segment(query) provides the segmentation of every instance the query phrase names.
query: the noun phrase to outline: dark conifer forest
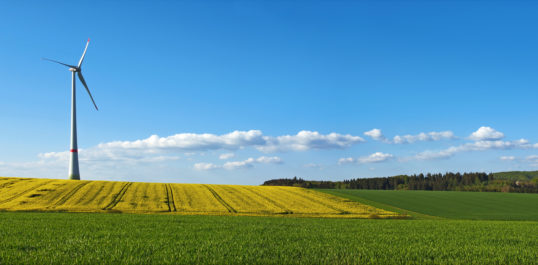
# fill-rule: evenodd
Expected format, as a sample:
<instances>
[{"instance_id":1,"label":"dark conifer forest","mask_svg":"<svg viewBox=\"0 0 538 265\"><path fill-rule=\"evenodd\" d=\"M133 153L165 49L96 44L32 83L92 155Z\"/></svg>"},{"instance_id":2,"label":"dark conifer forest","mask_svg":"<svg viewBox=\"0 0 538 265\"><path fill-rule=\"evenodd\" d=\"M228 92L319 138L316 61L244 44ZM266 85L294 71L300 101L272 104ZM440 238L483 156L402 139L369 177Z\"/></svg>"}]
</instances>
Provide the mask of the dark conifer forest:
<instances>
[{"instance_id":1,"label":"dark conifer forest","mask_svg":"<svg viewBox=\"0 0 538 265\"><path fill-rule=\"evenodd\" d=\"M297 177L291 178L274 179L263 182L263 185L270 186L294 186L308 188L347 189L399 190L421 190L444 191L475 191L498 192L513 192L538 193L538 172L513 172L487 173L480 172L470 173L453 173L449 172L444 174L439 173L435 174L402 175L387 177L365 178L358 178L340 181L321 181L305 180Z\"/></svg>"}]
</instances>

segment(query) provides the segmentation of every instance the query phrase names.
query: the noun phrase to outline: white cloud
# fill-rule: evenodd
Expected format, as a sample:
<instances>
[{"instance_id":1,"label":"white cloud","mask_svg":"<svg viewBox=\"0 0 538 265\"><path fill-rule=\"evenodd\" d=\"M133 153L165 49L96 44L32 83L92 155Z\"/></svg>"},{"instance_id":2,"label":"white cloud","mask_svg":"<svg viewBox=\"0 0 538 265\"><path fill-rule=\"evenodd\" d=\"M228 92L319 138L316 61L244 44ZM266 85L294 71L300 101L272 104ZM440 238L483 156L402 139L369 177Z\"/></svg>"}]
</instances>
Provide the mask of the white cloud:
<instances>
[{"instance_id":1,"label":"white cloud","mask_svg":"<svg viewBox=\"0 0 538 265\"><path fill-rule=\"evenodd\" d=\"M295 135L286 135L274 137L270 136L264 136L260 130L251 130L249 131L235 131L224 135L183 133L165 137L153 135L145 139L132 141L116 141L100 144L96 146L79 150L80 160L93 161L131 161L148 162L180 159L176 154L190 155L194 152L199 154L209 150L236 150L250 147L266 153L281 151L305 151L313 149L340 149L349 147L364 140L360 137L347 134L330 133L326 135L310 131L301 131ZM39 154L40 159L68 161L69 157L69 151L62 152L51 152ZM234 153L224 153L218 157L224 161L233 157Z\"/></svg>"},{"instance_id":2,"label":"white cloud","mask_svg":"<svg viewBox=\"0 0 538 265\"><path fill-rule=\"evenodd\" d=\"M248 147L254 147L264 152L285 151L304 151L312 149L339 149L349 147L364 140L360 136L345 135L334 133L324 135L314 131L301 131L294 135L286 135L274 137L270 136L264 136L260 130L251 130L249 131L235 131L224 135L184 133L166 137L161 137L153 135L146 139L133 141L117 141L100 144L96 147L103 149L134 149L151 150L151 152L161 152L167 150L182 152L185 151L202 151L223 149L228 150L242 149Z\"/></svg>"},{"instance_id":3,"label":"white cloud","mask_svg":"<svg viewBox=\"0 0 538 265\"><path fill-rule=\"evenodd\" d=\"M340 158L338 162L338 164L345 164L354 163L355 161L355 159L351 157L346 157L348 158Z\"/></svg>"},{"instance_id":4,"label":"white cloud","mask_svg":"<svg viewBox=\"0 0 538 265\"><path fill-rule=\"evenodd\" d=\"M222 165L217 165L210 163L197 163L193 165L196 170L206 170L221 169L232 170L246 168L250 168L257 164L282 164L282 159L276 156L270 157L262 156L257 158L249 158L245 160L241 161L233 161L227 162Z\"/></svg>"},{"instance_id":5,"label":"white cloud","mask_svg":"<svg viewBox=\"0 0 538 265\"><path fill-rule=\"evenodd\" d=\"M97 162L95 161L104 162L156 162L176 160L182 159L178 156L172 155L163 155L153 152L129 152L124 150L102 149L94 147L93 148L83 149L79 149L79 161L84 162ZM51 152L38 154L39 158L45 161L68 161L70 153L69 151L65 151L61 152Z\"/></svg>"},{"instance_id":6,"label":"white cloud","mask_svg":"<svg viewBox=\"0 0 538 265\"><path fill-rule=\"evenodd\" d=\"M364 131L364 135L371 137L374 140L381 141L385 141L387 140L385 136L382 133L380 129L375 128L369 131L365 132Z\"/></svg>"},{"instance_id":7,"label":"white cloud","mask_svg":"<svg viewBox=\"0 0 538 265\"><path fill-rule=\"evenodd\" d=\"M286 135L275 137L264 137L266 144L258 146L258 150L265 152L290 151L304 151L312 149L343 149L364 141L364 139L358 136L354 136L349 134L344 135L336 133L332 133L324 135L314 131L301 131L295 135Z\"/></svg>"},{"instance_id":8,"label":"white cloud","mask_svg":"<svg viewBox=\"0 0 538 265\"><path fill-rule=\"evenodd\" d=\"M530 155L526 157L526 160L533 161L537 161L538 163L538 155Z\"/></svg>"},{"instance_id":9,"label":"white cloud","mask_svg":"<svg viewBox=\"0 0 538 265\"><path fill-rule=\"evenodd\" d=\"M233 150L250 146L266 145L266 140L261 131L257 130L250 130L248 131L235 131L227 134L219 135L205 133L201 134L187 133L183 133L165 137L161 137L154 135L142 140L128 141L117 141L99 144L97 147L103 149L138 149L158 151L159 150L190 151L202 151L223 149L228 150Z\"/></svg>"},{"instance_id":10,"label":"white cloud","mask_svg":"<svg viewBox=\"0 0 538 265\"><path fill-rule=\"evenodd\" d=\"M50 161L38 160L40 161L24 162L0 162L0 176L7 177L18 177L45 178L43 177L52 178L56 178L63 175L67 177L67 163L62 161Z\"/></svg>"},{"instance_id":11,"label":"white cloud","mask_svg":"<svg viewBox=\"0 0 538 265\"><path fill-rule=\"evenodd\" d=\"M398 135L393 138L392 142L396 144L404 144L413 143L419 141L436 141L454 139L456 138L453 132L449 131L444 131L440 132L437 132L421 133L417 135L406 135L400 136Z\"/></svg>"},{"instance_id":12,"label":"white cloud","mask_svg":"<svg viewBox=\"0 0 538 265\"><path fill-rule=\"evenodd\" d=\"M419 153L413 157L413 159L418 160L428 160L439 159L448 158L454 155L455 152L452 147L445 150L437 151L424 151Z\"/></svg>"},{"instance_id":13,"label":"white cloud","mask_svg":"<svg viewBox=\"0 0 538 265\"><path fill-rule=\"evenodd\" d=\"M0 169L5 170L11 169L22 170L31 170L37 168L51 168L60 166L63 164L59 161L55 161L51 163L41 160L37 161L29 162L0 162ZM4 174L4 172L1 173Z\"/></svg>"},{"instance_id":14,"label":"white cloud","mask_svg":"<svg viewBox=\"0 0 538 265\"><path fill-rule=\"evenodd\" d=\"M38 154L38 157L44 159L52 159L56 160L67 161L69 158L69 152L67 151L63 151L65 152L50 152ZM79 149L79 152L84 152L84 150L83 149Z\"/></svg>"},{"instance_id":15,"label":"white cloud","mask_svg":"<svg viewBox=\"0 0 538 265\"><path fill-rule=\"evenodd\" d=\"M364 133L364 134L370 137L374 140L380 141L388 143L399 144L406 144L413 143L419 141L435 141L455 139L456 137L452 131L448 131L421 133L417 135L404 135L402 136L398 135L394 136L392 140L387 139L383 134L380 129L373 129Z\"/></svg>"},{"instance_id":16,"label":"white cloud","mask_svg":"<svg viewBox=\"0 0 538 265\"><path fill-rule=\"evenodd\" d=\"M376 163L386 161L393 158L394 156L391 154L379 152L377 152L365 157L360 157L356 160L360 163Z\"/></svg>"},{"instance_id":17,"label":"white cloud","mask_svg":"<svg viewBox=\"0 0 538 265\"><path fill-rule=\"evenodd\" d=\"M530 148L531 146L528 141L529 140L523 139L513 141L503 141L499 140L495 141L479 141L472 143L467 143L462 147L462 151L478 151L494 149L498 149L502 150L506 149L523 148L523 149Z\"/></svg>"},{"instance_id":18,"label":"white cloud","mask_svg":"<svg viewBox=\"0 0 538 265\"><path fill-rule=\"evenodd\" d=\"M498 159L505 161L512 161L516 159L515 156L502 156Z\"/></svg>"},{"instance_id":19,"label":"white cloud","mask_svg":"<svg viewBox=\"0 0 538 265\"><path fill-rule=\"evenodd\" d=\"M278 157L275 156L271 157L262 156L258 158L257 157L256 162L261 163L268 164L272 163L273 164L278 164L282 163L282 159Z\"/></svg>"},{"instance_id":20,"label":"white cloud","mask_svg":"<svg viewBox=\"0 0 538 265\"><path fill-rule=\"evenodd\" d=\"M249 158L243 161L239 161L227 162L222 166L224 169L230 170L244 168L248 168L252 167L256 160L252 158Z\"/></svg>"},{"instance_id":21,"label":"white cloud","mask_svg":"<svg viewBox=\"0 0 538 265\"><path fill-rule=\"evenodd\" d=\"M360 157L356 159L351 157L344 158L340 158L338 162L338 164L342 164L357 163L362 164L383 162L391 159L395 157L391 154L379 152L377 152L367 156Z\"/></svg>"},{"instance_id":22,"label":"white cloud","mask_svg":"<svg viewBox=\"0 0 538 265\"><path fill-rule=\"evenodd\" d=\"M501 156L500 159L504 161L513 161L522 162L526 164L534 167L538 167L538 155L530 155L523 158L519 158L514 156Z\"/></svg>"},{"instance_id":23,"label":"white cloud","mask_svg":"<svg viewBox=\"0 0 538 265\"><path fill-rule=\"evenodd\" d=\"M469 137L469 139L477 141L488 141L499 140L503 138L504 138L504 134L490 127L484 126L482 126L476 131L472 133Z\"/></svg>"},{"instance_id":24,"label":"white cloud","mask_svg":"<svg viewBox=\"0 0 538 265\"><path fill-rule=\"evenodd\" d=\"M199 170L211 170L216 169L221 167L211 163L197 163L195 164L194 165L194 169Z\"/></svg>"},{"instance_id":25,"label":"white cloud","mask_svg":"<svg viewBox=\"0 0 538 265\"><path fill-rule=\"evenodd\" d=\"M246 149L268 153L274 152L337 149L344 149L365 141L361 137L348 134L330 133L325 135L315 131L301 131L293 135L267 136L257 129L247 131L236 131L225 134L201 134L185 133L164 137L154 135L145 139L130 141L114 141L79 150L81 167L85 168L84 172L107 175L113 174L125 177L136 174L140 176L159 170L184 167L186 162L190 168L202 171L217 169L228 170L255 167L260 164L278 164L283 162L279 157L269 155L237 161L230 161L236 150ZM445 149L424 151L410 157L401 157L399 161L414 160L423 160L449 158L460 152L538 148L538 143L531 143L524 139L513 141L493 140L497 138L501 138L505 135L488 127L482 127L471 135L473 139L482 139L450 147ZM48 177L61 175L67 171L69 151L51 152L39 154L39 160L34 162L20 163L0 163L3 174L20 175L39 175ZM432 132L386 138L380 129L374 129L364 133L368 137L387 143L400 144L422 141L435 141L456 138L451 131ZM367 156L342 158L338 160L339 164L353 163L362 164L381 162L396 158L392 154L378 152ZM211 155L222 160L219 164L189 162ZM514 158L514 161L531 163L532 158ZM311 164L304 167L316 167L316 164ZM502 160L511 160L508 156Z\"/></svg>"},{"instance_id":26,"label":"white cloud","mask_svg":"<svg viewBox=\"0 0 538 265\"><path fill-rule=\"evenodd\" d=\"M236 155L233 153L223 153L225 154L221 154L219 157L219 159L224 160L226 160L234 157Z\"/></svg>"},{"instance_id":27,"label":"white cloud","mask_svg":"<svg viewBox=\"0 0 538 265\"><path fill-rule=\"evenodd\" d=\"M151 178L156 176L151 174L157 172L181 159L180 157L171 155L144 155L138 156L131 154L125 155L110 153L100 153L95 149L79 149L79 162L83 179L91 179L124 180L136 176L147 177ZM58 178L67 175L68 169L69 152L50 152L48 153L39 154L37 161L23 162L10 162L0 163L0 175L6 176L48 178ZM157 176L162 176L162 173L157 173Z\"/></svg>"},{"instance_id":28,"label":"white cloud","mask_svg":"<svg viewBox=\"0 0 538 265\"><path fill-rule=\"evenodd\" d=\"M446 158L451 157L455 154L461 152L474 151L497 150L522 149L532 148L534 145L529 144L528 140L524 139L513 141L503 141L499 140L495 141L478 141L471 143L467 143L462 145L450 147L446 149L439 151L425 151L420 153L416 155L413 159L420 160L426 160Z\"/></svg>"}]
</instances>

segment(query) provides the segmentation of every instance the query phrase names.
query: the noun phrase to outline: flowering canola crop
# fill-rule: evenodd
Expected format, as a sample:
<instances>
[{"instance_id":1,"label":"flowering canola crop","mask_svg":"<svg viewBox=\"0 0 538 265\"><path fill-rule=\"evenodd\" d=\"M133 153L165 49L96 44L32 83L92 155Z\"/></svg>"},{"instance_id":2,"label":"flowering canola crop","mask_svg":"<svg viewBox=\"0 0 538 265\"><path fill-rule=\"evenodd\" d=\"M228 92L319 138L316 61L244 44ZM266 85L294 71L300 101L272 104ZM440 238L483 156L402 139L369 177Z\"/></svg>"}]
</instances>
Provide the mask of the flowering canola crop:
<instances>
[{"instance_id":1,"label":"flowering canola crop","mask_svg":"<svg viewBox=\"0 0 538 265\"><path fill-rule=\"evenodd\" d=\"M263 216L320 217L355 218L389 218L402 217L401 215L339 197L307 189L292 187L269 186L221 185L191 184L145 183L137 182L58 180L54 179L9 178L0 178L0 210L9 211L45 211L153 213L200 215L240 215Z\"/></svg>"}]
</instances>

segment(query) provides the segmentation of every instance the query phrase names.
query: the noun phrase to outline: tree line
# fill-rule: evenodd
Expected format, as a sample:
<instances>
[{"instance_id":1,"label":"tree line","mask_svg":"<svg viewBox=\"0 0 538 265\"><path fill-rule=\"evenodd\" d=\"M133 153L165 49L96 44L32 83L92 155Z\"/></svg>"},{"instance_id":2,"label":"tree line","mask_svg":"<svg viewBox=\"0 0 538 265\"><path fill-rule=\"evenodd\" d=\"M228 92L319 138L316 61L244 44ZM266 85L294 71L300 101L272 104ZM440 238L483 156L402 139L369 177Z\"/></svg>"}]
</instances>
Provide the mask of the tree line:
<instances>
[{"instance_id":1,"label":"tree line","mask_svg":"<svg viewBox=\"0 0 538 265\"><path fill-rule=\"evenodd\" d=\"M308 188L350 189L398 190L420 190L443 191L477 191L500 192L515 192L538 193L538 179L522 180L518 180L504 179L491 173L476 172L472 173L453 173L449 172L444 174L429 174L401 175L389 177L363 178L358 178L341 181L313 181L295 177L291 178L274 179L266 181L261 185L272 186L294 186Z\"/></svg>"}]
</instances>

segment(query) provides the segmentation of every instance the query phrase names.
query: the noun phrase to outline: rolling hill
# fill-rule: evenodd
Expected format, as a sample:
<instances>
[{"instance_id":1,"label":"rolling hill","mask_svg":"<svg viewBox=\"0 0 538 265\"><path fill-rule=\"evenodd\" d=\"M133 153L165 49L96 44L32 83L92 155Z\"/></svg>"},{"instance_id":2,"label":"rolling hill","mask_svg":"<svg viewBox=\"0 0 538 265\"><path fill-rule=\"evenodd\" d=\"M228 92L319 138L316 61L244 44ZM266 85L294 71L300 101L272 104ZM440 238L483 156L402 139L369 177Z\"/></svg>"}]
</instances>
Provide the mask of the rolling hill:
<instances>
[{"instance_id":1,"label":"rolling hill","mask_svg":"<svg viewBox=\"0 0 538 265\"><path fill-rule=\"evenodd\" d=\"M312 190L293 187L272 187L229 185L181 184L126 182L104 181L81 181L50 179L24 178L0 178L0 210L6 211L107 212L148 213L187 214L192 215L234 215L320 217L367 218L386 218L403 217L402 215L350 200Z\"/></svg>"},{"instance_id":2,"label":"rolling hill","mask_svg":"<svg viewBox=\"0 0 538 265\"><path fill-rule=\"evenodd\" d=\"M509 171L505 172L501 172L493 173L495 179L514 180L522 180L524 181L529 180L538 179L538 171Z\"/></svg>"}]
</instances>

